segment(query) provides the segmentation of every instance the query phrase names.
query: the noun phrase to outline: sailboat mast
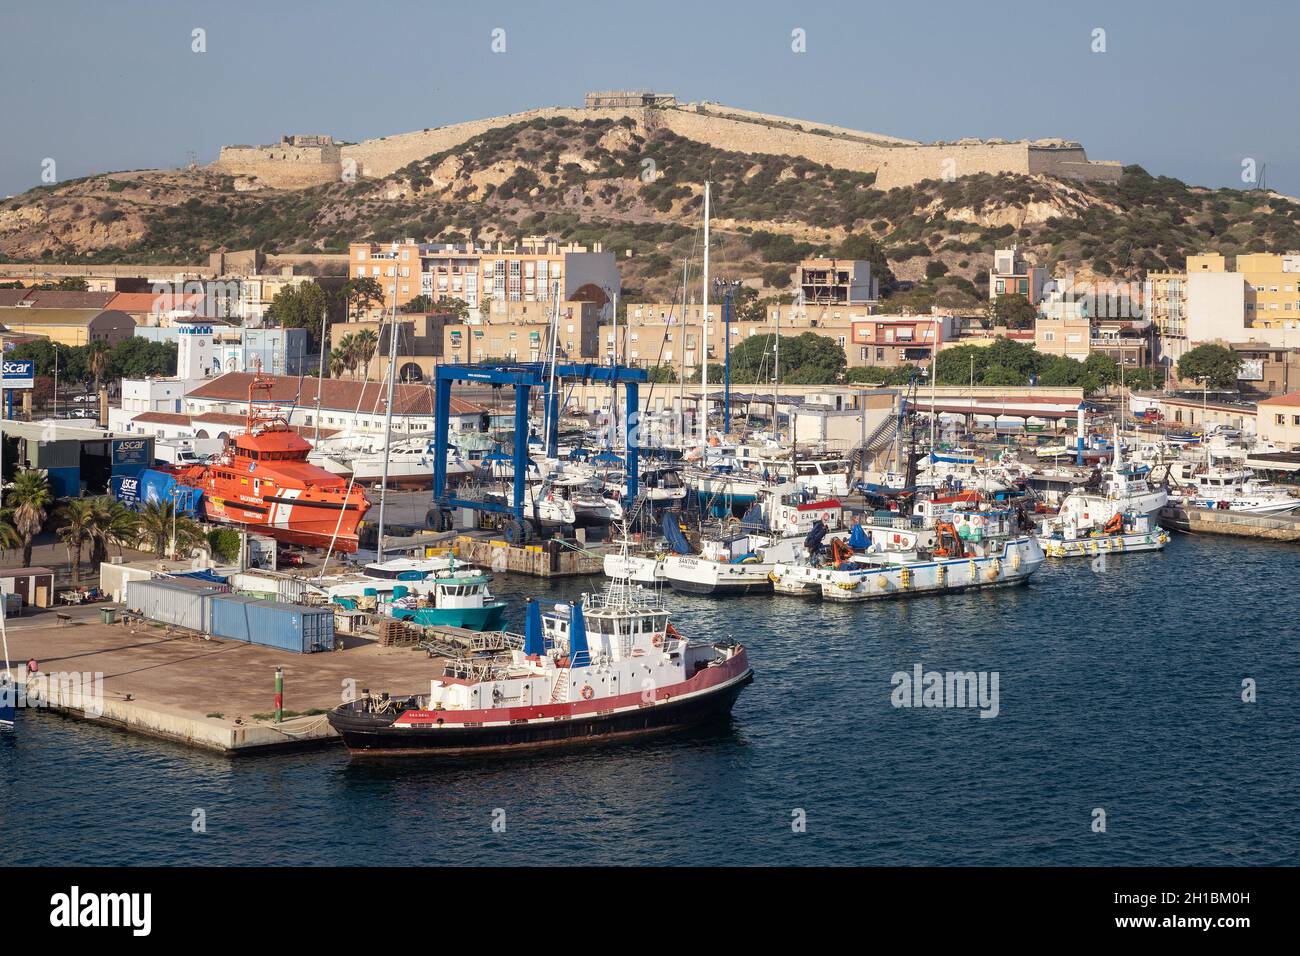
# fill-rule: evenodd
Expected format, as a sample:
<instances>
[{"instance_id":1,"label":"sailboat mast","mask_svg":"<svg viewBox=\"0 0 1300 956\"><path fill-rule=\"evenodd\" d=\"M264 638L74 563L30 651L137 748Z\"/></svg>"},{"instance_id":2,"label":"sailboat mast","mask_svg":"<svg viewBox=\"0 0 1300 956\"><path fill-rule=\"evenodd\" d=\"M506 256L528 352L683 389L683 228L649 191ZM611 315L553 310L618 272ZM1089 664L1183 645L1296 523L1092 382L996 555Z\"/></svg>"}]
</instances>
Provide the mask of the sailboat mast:
<instances>
[{"instance_id":1,"label":"sailboat mast","mask_svg":"<svg viewBox=\"0 0 1300 956\"><path fill-rule=\"evenodd\" d=\"M320 351L318 378L318 383L314 422L313 446L318 444L320 431L320 414L325 366L325 344L327 336L328 318L328 311L323 309L322 314Z\"/></svg>"},{"instance_id":2,"label":"sailboat mast","mask_svg":"<svg viewBox=\"0 0 1300 956\"><path fill-rule=\"evenodd\" d=\"M685 406L684 402L685 386L685 353L687 321L687 290L689 257L685 257L683 261L682 302L682 309L679 321L679 366L678 435L684 446L685 443Z\"/></svg>"},{"instance_id":3,"label":"sailboat mast","mask_svg":"<svg viewBox=\"0 0 1300 956\"><path fill-rule=\"evenodd\" d=\"M702 375L701 404L703 409L700 426L701 454L708 445L708 366L709 344L709 242L711 191L711 183L706 180L704 187L703 271L702 282L702 357L701 361Z\"/></svg>"},{"instance_id":4,"label":"sailboat mast","mask_svg":"<svg viewBox=\"0 0 1300 956\"><path fill-rule=\"evenodd\" d=\"M382 563L384 555L385 508L388 490L387 485L391 447L391 431L394 403L398 332L396 324L397 300L396 264L394 269L393 300L389 327L390 339L386 413L385 418L385 433L378 527L377 552L377 561Z\"/></svg>"}]
</instances>

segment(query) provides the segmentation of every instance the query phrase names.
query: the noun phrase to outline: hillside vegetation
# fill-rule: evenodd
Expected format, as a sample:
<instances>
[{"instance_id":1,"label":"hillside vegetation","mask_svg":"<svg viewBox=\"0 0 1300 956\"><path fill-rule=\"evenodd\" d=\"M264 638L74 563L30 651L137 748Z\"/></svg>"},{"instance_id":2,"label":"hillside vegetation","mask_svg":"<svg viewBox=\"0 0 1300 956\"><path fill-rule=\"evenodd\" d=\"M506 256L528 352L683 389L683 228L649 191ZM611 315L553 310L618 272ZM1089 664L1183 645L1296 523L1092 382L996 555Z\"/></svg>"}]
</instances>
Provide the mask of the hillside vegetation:
<instances>
[{"instance_id":1,"label":"hillside vegetation","mask_svg":"<svg viewBox=\"0 0 1300 956\"><path fill-rule=\"evenodd\" d=\"M1268 192L1201 189L1130 166L1118 184L1088 184L1042 177L981 175L884 191L874 188L873 176L819 165L803 158L725 152L662 130L641 136L630 121L549 119L499 127L380 179L344 182L302 190L237 190L235 180L206 169L105 174L37 189L0 203L0 256L7 260L180 262L201 261L210 251L259 247L269 253L343 252L352 240L512 241L540 233L583 243L601 242L620 257L626 297L675 297L683 258L697 252L704 178L713 181L714 272L733 278L764 280L770 290L782 291L795 262L804 256L882 250L895 277L917 284L900 302L916 306L973 304L982 298L992 249L1016 241L1037 264L1103 277L1136 276L1145 271L1181 268L1186 254L1204 249L1233 252L1300 250L1300 203Z\"/></svg>"}]
</instances>

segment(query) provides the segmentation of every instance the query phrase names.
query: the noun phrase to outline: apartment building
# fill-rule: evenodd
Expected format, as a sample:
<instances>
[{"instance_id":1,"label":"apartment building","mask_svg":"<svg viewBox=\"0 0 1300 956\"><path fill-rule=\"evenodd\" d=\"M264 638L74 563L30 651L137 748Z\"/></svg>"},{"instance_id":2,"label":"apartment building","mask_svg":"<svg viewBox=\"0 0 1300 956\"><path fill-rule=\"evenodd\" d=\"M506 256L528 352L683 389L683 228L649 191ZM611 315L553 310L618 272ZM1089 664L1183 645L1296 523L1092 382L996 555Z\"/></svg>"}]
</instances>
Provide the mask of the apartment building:
<instances>
[{"instance_id":1,"label":"apartment building","mask_svg":"<svg viewBox=\"0 0 1300 956\"><path fill-rule=\"evenodd\" d=\"M1260 401L1257 407L1257 434L1261 440L1274 442L1278 447L1291 451L1300 449L1300 392L1292 392Z\"/></svg>"},{"instance_id":2,"label":"apartment building","mask_svg":"<svg viewBox=\"0 0 1300 956\"><path fill-rule=\"evenodd\" d=\"M548 318L508 322L449 322L442 327L442 360L452 363L511 362L529 362L546 361L550 357L552 320ZM598 347L602 306L597 302L563 302L557 325L559 335L556 346L559 357L572 361L605 361ZM434 366L417 356L410 361L420 365L426 379Z\"/></svg>"},{"instance_id":3,"label":"apartment building","mask_svg":"<svg viewBox=\"0 0 1300 956\"><path fill-rule=\"evenodd\" d=\"M1235 256L1235 270L1244 277L1246 286L1245 312L1248 325L1259 328L1300 328L1300 253L1275 254L1251 253Z\"/></svg>"},{"instance_id":4,"label":"apartment building","mask_svg":"<svg viewBox=\"0 0 1300 956\"><path fill-rule=\"evenodd\" d=\"M517 248L484 248L467 244L419 243L410 238L393 244L351 243L349 251L349 277L376 279L384 293L383 308L400 307L422 294L434 302L451 299L463 300L473 312L483 312L485 302L524 302L543 303L553 301L557 287L561 300L593 302L602 307L618 293L620 277L614 255L596 246L592 249L576 244L563 244L545 237L526 237Z\"/></svg>"},{"instance_id":5,"label":"apartment building","mask_svg":"<svg viewBox=\"0 0 1300 956\"><path fill-rule=\"evenodd\" d=\"M1091 351L1093 332L1093 322L1087 299L1071 299L1053 292L1040 305L1040 312L1034 324L1034 346L1036 350L1045 354L1068 357L1081 362L1087 359Z\"/></svg>"},{"instance_id":6,"label":"apartment building","mask_svg":"<svg viewBox=\"0 0 1300 956\"><path fill-rule=\"evenodd\" d=\"M1043 299L1044 289L1050 278L1048 269L1031 266L1019 251L1018 246L1013 245L1010 249L995 250L993 267L989 271L989 297L991 301L998 296L1008 294L1024 295L1035 306Z\"/></svg>"},{"instance_id":7,"label":"apartment building","mask_svg":"<svg viewBox=\"0 0 1300 956\"><path fill-rule=\"evenodd\" d=\"M929 364L935 352L958 335L958 320L950 315L881 315L852 320L850 344L846 354L850 367L861 366L894 367L905 364Z\"/></svg>"}]
</instances>

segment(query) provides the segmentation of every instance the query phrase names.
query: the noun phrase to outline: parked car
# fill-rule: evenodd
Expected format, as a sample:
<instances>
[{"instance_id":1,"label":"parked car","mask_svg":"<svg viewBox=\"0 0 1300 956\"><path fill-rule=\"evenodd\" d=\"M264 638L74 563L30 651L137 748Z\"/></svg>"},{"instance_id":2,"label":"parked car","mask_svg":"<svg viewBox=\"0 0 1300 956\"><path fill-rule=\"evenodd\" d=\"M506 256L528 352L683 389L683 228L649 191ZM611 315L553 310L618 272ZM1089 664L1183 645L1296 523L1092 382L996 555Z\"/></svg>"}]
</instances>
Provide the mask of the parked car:
<instances>
[{"instance_id":1,"label":"parked car","mask_svg":"<svg viewBox=\"0 0 1300 956\"><path fill-rule=\"evenodd\" d=\"M98 396L92 393L87 393L87 394L75 396L72 400L74 403L85 404L98 402Z\"/></svg>"}]
</instances>

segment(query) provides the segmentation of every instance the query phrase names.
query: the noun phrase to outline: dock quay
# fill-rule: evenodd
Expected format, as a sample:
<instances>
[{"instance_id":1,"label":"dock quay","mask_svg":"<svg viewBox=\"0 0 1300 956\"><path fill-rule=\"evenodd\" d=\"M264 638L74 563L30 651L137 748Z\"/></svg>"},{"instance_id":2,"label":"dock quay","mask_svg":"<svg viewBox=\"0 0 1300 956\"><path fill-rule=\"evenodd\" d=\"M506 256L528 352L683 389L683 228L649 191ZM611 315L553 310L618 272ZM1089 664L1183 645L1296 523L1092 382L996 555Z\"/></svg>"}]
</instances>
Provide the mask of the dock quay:
<instances>
[{"instance_id":1,"label":"dock quay","mask_svg":"<svg viewBox=\"0 0 1300 956\"><path fill-rule=\"evenodd\" d=\"M1187 507L1169 504L1160 510L1158 522L1167 529L1188 533L1225 535L1287 542L1300 542L1300 516L1291 515L1269 516L1248 514L1218 509Z\"/></svg>"},{"instance_id":2,"label":"dock quay","mask_svg":"<svg viewBox=\"0 0 1300 956\"><path fill-rule=\"evenodd\" d=\"M303 655L151 624L102 624L102 604L56 616L48 613L8 621L11 667L29 700L24 714L41 709L212 752L238 756L338 745L324 714L342 701L346 692L369 688L420 691L442 670L443 662L417 647L388 647L351 636L346 650ZM276 668L283 673L285 719L274 720ZM39 668L33 680L22 663L35 658Z\"/></svg>"}]
</instances>

